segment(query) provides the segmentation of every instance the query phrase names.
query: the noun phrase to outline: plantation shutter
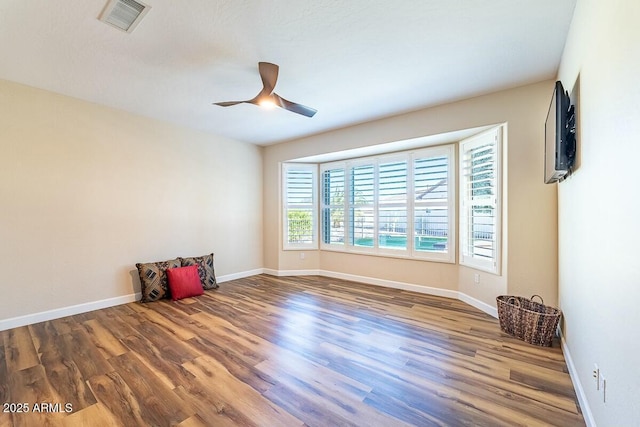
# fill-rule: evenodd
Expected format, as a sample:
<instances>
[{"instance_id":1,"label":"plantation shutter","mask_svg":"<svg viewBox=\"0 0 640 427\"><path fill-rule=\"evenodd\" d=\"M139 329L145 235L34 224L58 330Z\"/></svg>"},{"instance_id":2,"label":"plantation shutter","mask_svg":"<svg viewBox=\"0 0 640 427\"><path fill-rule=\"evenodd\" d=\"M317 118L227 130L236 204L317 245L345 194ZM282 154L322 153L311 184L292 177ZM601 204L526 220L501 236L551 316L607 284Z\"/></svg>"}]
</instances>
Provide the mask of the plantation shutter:
<instances>
[{"instance_id":1,"label":"plantation shutter","mask_svg":"<svg viewBox=\"0 0 640 427\"><path fill-rule=\"evenodd\" d=\"M417 157L414 161L414 222L415 250L419 252L448 252L450 246L449 237L450 220L449 193L450 155L440 155L431 157Z\"/></svg>"},{"instance_id":2,"label":"plantation shutter","mask_svg":"<svg viewBox=\"0 0 640 427\"><path fill-rule=\"evenodd\" d=\"M378 173L378 242L379 248L394 249L407 249L407 160L379 164Z\"/></svg>"},{"instance_id":3,"label":"plantation shutter","mask_svg":"<svg viewBox=\"0 0 640 427\"><path fill-rule=\"evenodd\" d=\"M344 205L345 201L345 171L344 166L339 168L332 168L322 171L322 243L327 244L340 245L344 245L345 229Z\"/></svg>"},{"instance_id":4,"label":"plantation shutter","mask_svg":"<svg viewBox=\"0 0 640 427\"><path fill-rule=\"evenodd\" d=\"M366 164L352 167L350 171L349 206L349 218L350 244L361 247L374 247L375 227L375 168L373 164Z\"/></svg>"},{"instance_id":5,"label":"plantation shutter","mask_svg":"<svg viewBox=\"0 0 640 427\"><path fill-rule=\"evenodd\" d=\"M283 166L284 172L283 176L284 186L283 194L285 202L284 207L284 249L290 249L313 248L317 247L316 230L316 165L303 165L287 164Z\"/></svg>"},{"instance_id":6,"label":"plantation shutter","mask_svg":"<svg viewBox=\"0 0 640 427\"><path fill-rule=\"evenodd\" d=\"M499 182L499 128L469 139L461 143L460 169L461 173L461 222L460 226L461 238L461 263L467 265L497 273L499 266L500 193Z\"/></svg>"}]
</instances>

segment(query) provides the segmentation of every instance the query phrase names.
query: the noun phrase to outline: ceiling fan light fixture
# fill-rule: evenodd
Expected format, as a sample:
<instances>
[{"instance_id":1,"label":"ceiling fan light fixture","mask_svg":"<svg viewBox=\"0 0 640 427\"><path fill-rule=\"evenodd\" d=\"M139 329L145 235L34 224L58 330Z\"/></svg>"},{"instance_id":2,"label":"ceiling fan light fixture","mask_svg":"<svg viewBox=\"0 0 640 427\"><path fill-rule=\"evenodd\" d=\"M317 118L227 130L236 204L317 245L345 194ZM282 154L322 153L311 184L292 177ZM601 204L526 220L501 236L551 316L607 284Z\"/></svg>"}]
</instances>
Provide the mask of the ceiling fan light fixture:
<instances>
[{"instance_id":1,"label":"ceiling fan light fixture","mask_svg":"<svg viewBox=\"0 0 640 427\"><path fill-rule=\"evenodd\" d=\"M272 109L276 107L276 104L274 100L269 96L270 97L264 97L258 100L258 104L262 107L268 109Z\"/></svg>"}]
</instances>

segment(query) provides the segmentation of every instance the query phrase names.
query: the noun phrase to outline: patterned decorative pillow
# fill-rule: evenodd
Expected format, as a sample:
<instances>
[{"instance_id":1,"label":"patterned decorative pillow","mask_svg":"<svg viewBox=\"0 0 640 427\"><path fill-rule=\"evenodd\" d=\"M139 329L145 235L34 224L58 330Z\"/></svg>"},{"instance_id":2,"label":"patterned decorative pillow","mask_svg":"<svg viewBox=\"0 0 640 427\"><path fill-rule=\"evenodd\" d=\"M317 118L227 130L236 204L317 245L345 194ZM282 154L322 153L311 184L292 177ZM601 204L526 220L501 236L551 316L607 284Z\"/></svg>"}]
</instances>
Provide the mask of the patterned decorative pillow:
<instances>
[{"instance_id":1,"label":"patterned decorative pillow","mask_svg":"<svg viewBox=\"0 0 640 427\"><path fill-rule=\"evenodd\" d=\"M216 280L214 268L214 253L208 255L197 257L179 258L182 266L198 265L198 274L199 274L203 289L215 289L219 287Z\"/></svg>"},{"instance_id":2,"label":"patterned decorative pillow","mask_svg":"<svg viewBox=\"0 0 640 427\"><path fill-rule=\"evenodd\" d=\"M141 291L142 295L141 302L150 302L170 297L166 270L170 268L176 268L181 267L181 262L179 258L162 262L148 263L136 263L141 283Z\"/></svg>"}]
</instances>

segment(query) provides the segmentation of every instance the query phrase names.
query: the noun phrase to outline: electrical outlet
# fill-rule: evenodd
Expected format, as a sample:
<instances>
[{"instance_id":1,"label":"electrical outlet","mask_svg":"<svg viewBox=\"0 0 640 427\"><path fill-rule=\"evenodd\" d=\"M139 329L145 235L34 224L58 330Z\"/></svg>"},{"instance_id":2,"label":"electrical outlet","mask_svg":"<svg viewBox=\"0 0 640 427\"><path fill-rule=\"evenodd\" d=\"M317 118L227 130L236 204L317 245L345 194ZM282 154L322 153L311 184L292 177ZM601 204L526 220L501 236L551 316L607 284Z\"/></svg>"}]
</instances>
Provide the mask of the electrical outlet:
<instances>
[{"instance_id":1,"label":"electrical outlet","mask_svg":"<svg viewBox=\"0 0 640 427\"><path fill-rule=\"evenodd\" d=\"M300 259L303 260L305 259L305 254L306 253L302 252L300 254Z\"/></svg>"},{"instance_id":2,"label":"electrical outlet","mask_svg":"<svg viewBox=\"0 0 640 427\"><path fill-rule=\"evenodd\" d=\"M594 364L593 374L592 375L594 379L596 387L596 390L600 390L600 372L599 368L597 364Z\"/></svg>"},{"instance_id":3,"label":"electrical outlet","mask_svg":"<svg viewBox=\"0 0 640 427\"><path fill-rule=\"evenodd\" d=\"M476 273L474 275L474 282L475 284L479 284L480 282L480 274Z\"/></svg>"}]
</instances>

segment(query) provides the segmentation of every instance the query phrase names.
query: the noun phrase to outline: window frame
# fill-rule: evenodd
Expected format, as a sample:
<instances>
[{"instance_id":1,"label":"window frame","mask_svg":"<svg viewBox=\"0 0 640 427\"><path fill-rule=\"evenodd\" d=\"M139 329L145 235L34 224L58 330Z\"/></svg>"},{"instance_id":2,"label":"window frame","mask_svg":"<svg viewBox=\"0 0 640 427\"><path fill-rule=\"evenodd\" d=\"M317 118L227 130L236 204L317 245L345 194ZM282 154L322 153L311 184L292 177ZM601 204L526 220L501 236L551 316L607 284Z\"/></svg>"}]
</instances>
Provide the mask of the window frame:
<instances>
[{"instance_id":1,"label":"window frame","mask_svg":"<svg viewBox=\"0 0 640 427\"><path fill-rule=\"evenodd\" d=\"M502 244L502 197L503 179L502 172L503 154L504 126L501 125L463 140L459 142L459 157L458 161L460 173L459 220L460 236L459 241L459 264L465 266L501 276ZM493 232L494 238L492 242L494 256L488 259L479 257L467 251L469 247L469 232L465 231L469 223L469 208L476 203L467 197L466 187L467 183L465 172L465 164L466 152L484 144L488 138L493 138L495 143L494 166L493 171L495 183L493 187L495 192L492 205L495 212L494 216L495 220Z\"/></svg>"},{"instance_id":2,"label":"window frame","mask_svg":"<svg viewBox=\"0 0 640 427\"><path fill-rule=\"evenodd\" d=\"M282 208L282 245L283 250L318 250L318 165L306 163L283 163L281 168L282 186L282 202L280 205ZM288 197L289 192L288 183L288 174L292 171L300 171L311 172L311 187L312 199L310 204L288 204ZM301 243L289 242L289 225L288 214L291 209L311 209L311 235L312 241L307 243Z\"/></svg>"}]
</instances>

